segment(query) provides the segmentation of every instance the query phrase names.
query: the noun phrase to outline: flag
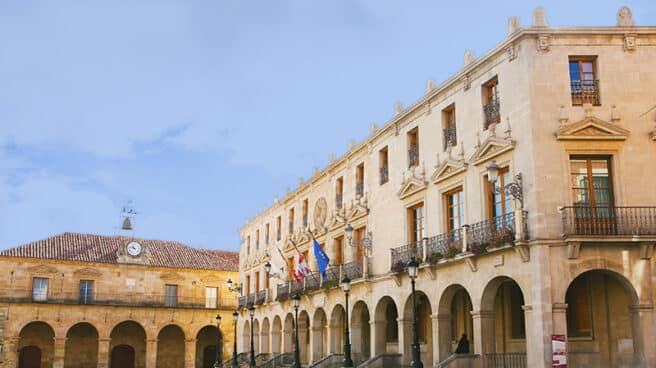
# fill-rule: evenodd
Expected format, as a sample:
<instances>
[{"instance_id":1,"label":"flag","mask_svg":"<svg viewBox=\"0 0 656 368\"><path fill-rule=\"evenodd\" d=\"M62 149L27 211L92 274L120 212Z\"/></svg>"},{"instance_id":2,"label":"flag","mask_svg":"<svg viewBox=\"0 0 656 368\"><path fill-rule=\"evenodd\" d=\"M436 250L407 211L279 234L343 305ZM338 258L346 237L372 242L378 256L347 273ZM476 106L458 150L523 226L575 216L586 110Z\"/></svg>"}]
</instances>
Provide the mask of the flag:
<instances>
[{"instance_id":1,"label":"flag","mask_svg":"<svg viewBox=\"0 0 656 368\"><path fill-rule=\"evenodd\" d=\"M319 244L316 239L312 239L314 240L314 252L318 269L322 276L324 280L327 279L326 270L330 260L326 253L324 251Z\"/></svg>"},{"instance_id":2,"label":"flag","mask_svg":"<svg viewBox=\"0 0 656 368\"><path fill-rule=\"evenodd\" d=\"M299 253L298 265L297 266L295 271L294 269L294 277L296 278L296 282L300 284L301 280L305 277L311 272L307 264L307 263L302 254Z\"/></svg>"}]
</instances>

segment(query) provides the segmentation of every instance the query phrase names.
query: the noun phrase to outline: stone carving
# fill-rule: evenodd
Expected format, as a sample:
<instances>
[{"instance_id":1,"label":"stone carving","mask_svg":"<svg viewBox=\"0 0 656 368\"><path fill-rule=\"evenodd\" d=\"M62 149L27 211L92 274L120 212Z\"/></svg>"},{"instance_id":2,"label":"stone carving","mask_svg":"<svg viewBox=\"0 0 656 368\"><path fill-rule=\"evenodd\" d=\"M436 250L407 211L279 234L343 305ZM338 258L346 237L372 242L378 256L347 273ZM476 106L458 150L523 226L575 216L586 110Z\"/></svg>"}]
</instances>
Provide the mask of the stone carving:
<instances>
[{"instance_id":1,"label":"stone carving","mask_svg":"<svg viewBox=\"0 0 656 368\"><path fill-rule=\"evenodd\" d=\"M323 228L327 217L327 212L328 208L326 199L324 197L320 197L316 202L313 215L314 219L314 226L318 229Z\"/></svg>"},{"instance_id":2,"label":"stone carving","mask_svg":"<svg viewBox=\"0 0 656 368\"><path fill-rule=\"evenodd\" d=\"M376 133L379 129L378 125L374 122L371 127L371 133L372 135Z\"/></svg>"},{"instance_id":3,"label":"stone carving","mask_svg":"<svg viewBox=\"0 0 656 368\"><path fill-rule=\"evenodd\" d=\"M516 32L520 29L520 21L518 17L513 16L508 18L508 35L510 35Z\"/></svg>"},{"instance_id":4,"label":"stone carving","mask_svg":"<svg viewBox=\"0 0 656 368\"><path fill-rule=\"evenodd\" d=\"M466 66L470 64L474 61L474 56L472 51L470 50L466 50L464 54L464 66Z\"/></svg>"},{"instance_id":5,"label":"stone carving","mask_svg":"<svg viewBox=\"0 0 656 368\"><path fill-rule=\"evenodd\" d=\"M626 6L624 6L619 9L617 16L617 26L620 27L631 27L635 26L634 19L633 21L631 9Z\"/></svg>"},{"instance_id":6,"label":"stone carving","mask_svg":"<svg viewBox=\"0 0 656 368\"><path fill-rule=\"evenodd\" d=\"M39 265L33 266L27 269L27 270L29 274L54 274L58 272L56 268L52 266L41 264Z\"/></svg>"},{"instance_id":7,"label":"stone carving","mask_svg":"<svg viewBox=\"0 0 656 368\"><path fill-rule=\"evenodd\" d=\"M537 44L537 50L540 51L544 52L549 51L550 43L550 36L546 34L540 34L542 35L538 35Z\"/></svg>"},{"instance_id":8,"label":"stone carving","mask_svg":"<svg viewBox=\"0 0 656 368\"><path fill-rule=\"evenodd\" d=\"M634 51L636 47L636 40L635 35L625 34L623 42L623 50L626 51Z\"/></svg>"},{"instance_id":9,"label":"stone carving","mask_svg":"<svg viewBox=\"0 0 656 368\"><path fill-rule=\"evenodd\" d=\"M75 271L73 274L77 277L97 278L97 277L101 276L101 272L94 268L87 267Z\"/></svg>"},{"instance_id":10,"label":"stone carving","mask_svg":"<svg viewBox=\"0 0 656 368\"><path fill-rule=\"evenodd\" d=\"M432 91L436 88L436 82L433 80L428 80L426 84L426 93L430 93Z\"/></svg>"},{"instance_id":11,"label":"stone carving","mask_svg":"<svg viewBox=\"0 0 656 368\"><path fill-rule=\"evenodd\" d=\"M403 104L401 102L397 102L394 106L395 113L396 115L400 114L403 110Z\"/></svg>"},{"instance_id":12,"label":"stone carving","mask_svg":"<svg viewBox=\"0 0 656 368\"><path fill-rule=\"evenodd\" d=\"M355 140L351 140L350 139L349 144L348 150L351 151L355 148L356 144Z\"/></svg>"},{"instance_id":13,"label":"stone carving","mask_svg":"<svg viewBox=\"0 0 656 368\"><path fill-rule=\"evenodd\" d=\"M516 44L512 43L511 44L507 46L505 51L509 61L511 61L517 58L519 45L514 45Z\"/></svg>"},{"instance_id":14,"label":"stone carving","mask_svg":"<svg viewBox=\"0 0 656 368\"><path fill-rule=\"evenodd\" d=\"M329 161L331 164L335 162L336 160L336 155L333 153L331 153L329 157Z\"/></svg>"},{"instance_id":15,"label":"stone carving","mask_svg":"<svg viewBox=\"0 0 656 368\"><path fill-rule=\"evenodd\" d=\"M533 27L548 27L548 23L546 17L544 8L540 7L538 7L534 10L533 15Z\"/></svg>"},{"instance_id":16,"label":"stone carving","mask_svg":"<svg viewBox=\"0 0 656 368\"><path fill-rule=\"evenodd\" d=\"M611 108L611 122L616 123L621 119L620 113L617 108L616 105L612 105Z\"/></svg>"},{"instance_id":17,"label":"stone carving","mask_svg":"<svg viewBox=\"0 0 656 368\"><path fill-rule=\"evenodd\" d=\"M515 143L513 140L503 139L492 136L490 136L483 143L474 153L471 157L469 161L475 165L479 165L488 161L504 153L514 149Z\"/></svg>"},{"instance_id":18,"label":"stone carving","mask_svg":"<svg viewBox=\"0 0 656 368\"><path fill-rule=\"evenodd\" d=\"M461 78L462 85L463 83L463 88L465 91L469 89L471 85L471 79L469 75L466 75Z\"/></svg>"},{"instance_id":19,"label":"stone carving","mask_svg":"<svg viewBox=\"0 0 656 368\"><path fill-rule=\"evenodd\" d=\"M561 125L563 125L567 123L569 119L567 109L563 106L565 105L561 105L559 111L559 121Z\"/></svg>"},{"instance_id":20,"label":"stone carving","mask_svg":"<svg viewBox=\"0 0 656 368\"><path fill-rule=\"evenodd\" d=\"M580 121L561 126L556 132L556 139L561 140L624 140L629 136L629 131L615 124L601 120L595 117L587 117Z\"/></svg>"}]
</instances>

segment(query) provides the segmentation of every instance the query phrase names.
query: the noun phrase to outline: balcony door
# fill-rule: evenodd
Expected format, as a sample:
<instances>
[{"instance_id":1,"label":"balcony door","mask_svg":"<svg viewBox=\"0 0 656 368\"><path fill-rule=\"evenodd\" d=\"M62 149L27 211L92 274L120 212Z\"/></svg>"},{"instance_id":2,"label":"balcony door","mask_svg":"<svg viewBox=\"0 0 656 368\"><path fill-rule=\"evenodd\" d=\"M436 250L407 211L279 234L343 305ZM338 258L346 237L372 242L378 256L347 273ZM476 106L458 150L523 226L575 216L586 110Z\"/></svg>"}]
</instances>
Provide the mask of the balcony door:
<instances>
[{"instance_id":1,"label":"balcony door","mask_svg":"<svg viewBox=\"0 0 656 368\"><path fill-rule=\"evenodd\" d=\"M581 234L615 234L615 226L610 165L610 158L601 156L572 156L570 160L571 176L571 188L573 200L575 225Z\"/></svg>"}]
</instances>

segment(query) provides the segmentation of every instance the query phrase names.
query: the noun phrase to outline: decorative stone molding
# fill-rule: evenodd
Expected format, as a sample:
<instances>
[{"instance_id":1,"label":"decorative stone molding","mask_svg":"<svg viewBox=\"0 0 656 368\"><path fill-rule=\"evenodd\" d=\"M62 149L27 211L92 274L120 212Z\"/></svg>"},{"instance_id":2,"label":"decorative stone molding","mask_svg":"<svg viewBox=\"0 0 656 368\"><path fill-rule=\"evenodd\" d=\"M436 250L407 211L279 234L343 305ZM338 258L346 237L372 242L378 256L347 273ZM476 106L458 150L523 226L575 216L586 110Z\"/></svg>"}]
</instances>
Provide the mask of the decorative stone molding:
<instances>
[{"instance_id":1,"label":"decorative stone molding","mask_svg":"<svg viewBox=\"0 0 656 368\"><path fill-rule=\"evenodd\" d=\"M629 7L625 6L623 6L618 10L617 19L617 26L620 27L634 27L635 25L634 21L632 17L632 13Z\"/></svg>"},{"instance_id":2,"label":"decorative stone molding","mask_svg":"<svg viewBox=\"0 0 656 368\"><path fill-rule=\"evenodd\" d=\"M464 54L464 65L465 67L472 63L474 60L475 59L474 56L473 52L470 50L466 50Z\"/></svg>"},{"instance_id":3,"label":"decorative stone molding","mask_svg":"<svg viewBox=\"0 0 656 368\"><path fill-rule=\"evenodd\" d=\"M506 152L513 150L515 145L515 141L508 139L503 139L495 137L488 137L472 156L470 160L474 165L479 165L492 159Z\"/></svg>"},{"instance_id":4,"label":"decorative stone molding","mask_svg":"<svg viewBox=\"0 0 656 368\"><path fill-rule=\"evenodd\" d=\"M436 170L432 175L430 181L435 184L442 182L457 175L466 171L467 165L464 160L457 161L453 160L448 160L437 166Z\"/></svg>"},{"instance_id":5,"label":"decorative stone molding","mask_svg":"<svg viewBox=\"0 0 656 368\"><path fill-rule=\"evenodd\" d=\"M569 119L568 112L564 105L560 105L559 112L559 119L558 119L561 125L567 124Z\"/></svg>"},{"instance_id":6,"label":"decorative stone molding","mask_svg":"<svg viewBox=\"0 0 656 368\"><path fill-rule=\"evenodd\" d=\"M397 115L404 111L403 110L404 108L402 103L401 102L398 102L394 105L395 115Z\"/></svg>"},{"instance_id":7,"label":"decorative stone molding","mask_svg":"<svg viewBox=\"0 0 656 368\"><path fill-rule=\"evenodd\" d=\"M472 257L466 257L468 258L464 258L465 264L469 267L472 272L476 272L477 271L477 267L476 260Z\"/></svg>"},{"instance_id":8,"label":"decorative stone molding","mask_svg":"<svg viewBox=\"0 0 656 368\"><path fill-rule=\"evenodd\" d=\"M520 21L518 17L512 16L508 18L508 32L507 37L511 35L520 30Z\"/></svg>"},{"instance_id":9,"label":"decorative stone molding","mask_svg":"<svg viewBox=\"0 0 656 368\"><path fill-rule=\"evenodd\" d=\"M629 131L615 124L601 120L595 117L586 117L583 120L562 126L556 131L555 135L558 140L596 140L600 141L617 140L625 140L629 135Z\"/></svg>"},{"instance_id":10,"label":"decorative stone molding","mask_svg":"<svg viewBox=\"0 0 656 368\"><path fill-rule=\"evenodd\" d=\"M648 260L652 258L653 251L654 247L654 242L641 242L640 245L640 258L643 259Z\"/></svg>"},{"instance_id":11,"label":"decorative stone molding","mask_svg":"<svg viewBox=\"0 0 656 368\"><path fill-rule=\"evenodd\" d=\"M463 85L463 89L466 91L470 89L471 85L471 78L468 74L461 77L461 81Z\"/></svg>"},{"instance_id":12,"label":"decorative stone molding","mask_svg":"<svg viewBox=\"0 0 656 368\"><path fill-rule=\"evenodd\" d=\"M437 275L437 273L433 270L431 266L429 264L429 266L425 268L425 270L431 280L435 280Z\"/></svg>"},{"instance_id":13,"label":"decorative stone molding","mask_svg":"<svg viewBox=\"0 0 656 368\"><path fill-rule=\"evenodd\" d=\"M400 199L404 199L410 196L420 192L426 189L427 185L425 178L425 171L422 165L421 170L416 167L411 168L410 173L411 174L406 177L405 173L404 175L400 190L397 193Z\"/></svg>"},{"instance_id":14,"label":"decorative stone molding","mask_svg":"<svg viewBox=\"0 0 656 368\"><path fill-rule=\"evenodd\" d=\"M539 34L537 40L537 42L536 46L538 51L543 52L548 52L550 48L550 35L548 34Z\"/></svg>"},{"instance_id":15,"label":"decorative stone molding","mask_svg":"<svg viewBox=\"0 0 656 368\"><path fill-rule=\"evenodd\" d=\"M94 268L88 267L80 269L74 271L73 275L78 278L82 277L89 278L97 278L101 276L101 272Z\"/></svg>"},{"instance_id":16,"label":"decorative stone molding","mask_svg":"<svg viewBox=\"0 0 656 368\"><path fill-rule=\"evenodd\" d=\"M160 275L160 279L167 281L179 281L184 280L184 277L181 275L175 272L166 272Z\"/></svg>"},{"instance_id":17,"label":"decorative stone molding","mask_svg":"<svg viewBox=\"0 0 656 368\"><path fill-rule=\"evenodd\" d=\"M566 313L568 306L568 304L566 303L553 303L552 308L552 312L557 313Z\"/></svg>"},{"instance_id":18,"label":"decorative stone molding","mask_svg":"<svg viewBox=\"0 0 656 368\"><path fill-rule=\"evenodd\" d=\"M626 34L624 35L623 44L623 50L626 51L634 51L636 48L636 36L633 34Z\"/></svg>"},{"instance_id":19,"label":"decorative stone molding","mask_svg":"<svg viewBox=\"0 0 656 368\"><path fill-rule=\"evenodd\" d=\"M430 93L431 92L436 89L436 82L433 80L428 80L426 84L426 94Z\"/></svg>"},{"instance_id":20,"label":"decorative stone molding","mask_svg":"<svg viewBox=\"0 0 656 368\"><path fill-rule=\"evenodd\" d=\"M521 242L517 241L514 247L515 251L519 256L522 261L522 262L526 263L530 261L530 251L528 246L525 242Z\"/></svg>"},{"instance_id":21,"label":"decorative stone molding","mask_svg":"<svg viewBox=\"0 0 656 368\"><path fill-rule=\"evenodd\" d=\"M544 8L540 7L536 7L534 10L533 15L533 22L532 26L535 27L548 27L548 24L545 11Z\"/></svg>"},{"instance_id":22,"label":"decorative stone molding","mask_svg":"<svg viewBox=\"0 0 656 368\"><path fill-rule=\"evenodd\" d=\"M38 264L40 265L33 266L28 268L27 270L29 274L53 274L58 273L58 269L52 266L43 264Z\"/></svg>"},{"instance_id":23,"label":"decorative stone molding","mask_svg":"<svg viewBox=\"0 0 656 368\"><path fill-rule=\"evenodd\" d=\"M314 226L318 229L324 228L325 223L326 221L328 208L326 199L323 196L316 201L313 213Z\"/></svg>"},{"instance_id":24,"label":"decorative stone molding","mask_svg":"<svg viewBox=\"0 0 656 368\"><path fill-rule=\"evenodd\" d=\"M346 217L347 217L348 221L354 221L359 219L369 214L369 209L366 204L366 202L364 202L358 201L357 203L352 206Z\"/></svg>"},{"instance_id":25,"label":"decorative stone molding","mask_svg":"<svg viewBox=\"0 0 656 368\"><path fill-rule=\"evenodd\" d=\"M567 243L568 251L568 259L578 259L580 252L581 242L569 242Z\"/></svg>"},{"instance_id":26,"label":"decorative stone molding","mask_svg":"<svg viewBox=\"0 0 656 368\"><path fill-rule=\"evenodd\" d=\"M519 45L517 44L511 43L506 47L505 52L508 59L508 61L512 61L517 58L518 54Z\"/></svg>"}]
</instances>

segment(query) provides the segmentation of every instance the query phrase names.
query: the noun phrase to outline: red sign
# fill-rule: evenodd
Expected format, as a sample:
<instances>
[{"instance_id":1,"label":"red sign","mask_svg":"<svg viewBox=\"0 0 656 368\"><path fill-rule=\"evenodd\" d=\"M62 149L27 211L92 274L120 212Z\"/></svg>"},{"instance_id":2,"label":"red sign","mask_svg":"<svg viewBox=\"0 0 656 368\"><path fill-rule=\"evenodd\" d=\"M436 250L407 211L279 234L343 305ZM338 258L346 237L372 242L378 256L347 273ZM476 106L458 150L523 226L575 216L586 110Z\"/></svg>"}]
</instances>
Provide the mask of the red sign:
<instances>
[{"instance_id":1,"label":"red sign","mask_svg":"<svg viewBox=\"0 0 656 368\"><path fill-rule=\"evenodd\" d=\"M566 342L566 335L552 335L552 368L567 368Z\"/></svg>"}]
</instances>

